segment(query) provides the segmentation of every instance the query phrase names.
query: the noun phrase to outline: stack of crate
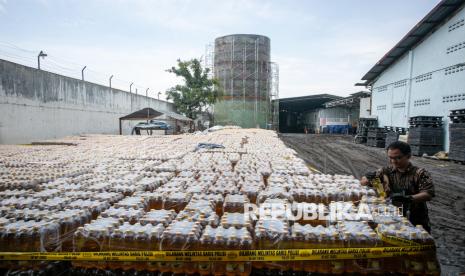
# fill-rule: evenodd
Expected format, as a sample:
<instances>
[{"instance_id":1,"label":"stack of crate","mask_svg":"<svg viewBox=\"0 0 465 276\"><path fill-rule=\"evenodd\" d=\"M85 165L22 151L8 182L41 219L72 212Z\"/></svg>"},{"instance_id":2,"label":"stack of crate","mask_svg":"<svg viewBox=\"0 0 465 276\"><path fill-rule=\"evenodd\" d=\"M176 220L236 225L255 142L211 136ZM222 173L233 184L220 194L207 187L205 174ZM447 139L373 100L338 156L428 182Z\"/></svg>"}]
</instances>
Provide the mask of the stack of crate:
<instances>
[{"instance_id":1,"label":"stack of crate","mask_svg":"<svg viewBox=\"0 0 465 276\"><path fill-rule=\"evenodd\" d=\"M405 135L406 133L406 128L400 127L386 126L385 128L387 132L386 135L386 139L385 148L387 148L390 144L399 140L399 135Z\"/></svg>"},{"instance_id":2,"label":"stack of crate","mask_svg":"<svg viewBox=\"0 0 465 276\"><path fill-rule=\"evenodd\" d=\"M451 110L449 117L451 122L449 126L449 142L450 140L449 149L449 159L461 162L465 162L465 109L458 110Z\"/></svg>"},{"instance_id":3,"label":"stack of crate","mask_svg":"<svg viewBox=\"0 0 465 276\"><path fill-rule=\"evenodd\" d=\"M416 116L409 119L410 129L409 127L408 142L411 147L413 155L420 156L424 154L433 155L440 151L442 151L444 147L444 134L442 117L428 116Z\"/></svg>"},{"instance_id":4,"label":"stack of crate","mask_svg":"<svg viewBox=\"0 0 465 276\"><path fill-rule=\"evenodd\" d=\"M377 127L377 119L373 118L359 118L359 121L357 130L357 134L355 138L355 143L363 144L367 144L368 130L371 127Z\"/></svg>"},{"instance_id":5,"label":"stack of crate","mask_svg":"<svg viewBox=\"0 0 465 276\"><path fill-rule=\"evenodd\" d=\"M371 127L368 129L367 140L367 146L375 147L384 148L386 143L386 134L387 132L385 128Z\"/></svg>"}]
</instances>

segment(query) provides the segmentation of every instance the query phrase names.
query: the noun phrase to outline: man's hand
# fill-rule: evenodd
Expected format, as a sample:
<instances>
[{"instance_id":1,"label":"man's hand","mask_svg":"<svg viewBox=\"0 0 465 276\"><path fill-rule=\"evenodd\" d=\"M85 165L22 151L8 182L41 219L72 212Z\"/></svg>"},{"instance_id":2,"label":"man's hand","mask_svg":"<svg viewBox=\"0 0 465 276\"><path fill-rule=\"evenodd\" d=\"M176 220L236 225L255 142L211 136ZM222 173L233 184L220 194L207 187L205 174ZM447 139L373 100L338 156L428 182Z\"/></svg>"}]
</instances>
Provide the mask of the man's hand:
<instances>
[{"instance_id":1,"label":"man's hand","mask_svg":"<svg viewBox=\"0 0 465 276\"><path fill-rule=\"evenodd\" d=\"M362 186L364 186L371 185L371 181L376 177L376 173L374 172L370 172L368 173L364 176L361 178L360 182Z\"/></svg>"},{"instance_id":2,"label":"man's hand","mask_svg":"<svg viewBox=\"0 0 465 276\"><path fill-rule=\"evenodd\" d=\"M393 193L390 197L393 202L409 203L413 201L413 197L410 195L405 195L405 193Z\"/></svg>"},{"instance_id":3,"label":"man's hand","mask_svg":"<svg viewBox=\"0 0 465 276\"><path fill-rule=\"evenodd\" d=\"M362 186L366 186L370 184L370 182L366 176L363 176L360 181L360 182Z\"/></svg>"}]
</instances>

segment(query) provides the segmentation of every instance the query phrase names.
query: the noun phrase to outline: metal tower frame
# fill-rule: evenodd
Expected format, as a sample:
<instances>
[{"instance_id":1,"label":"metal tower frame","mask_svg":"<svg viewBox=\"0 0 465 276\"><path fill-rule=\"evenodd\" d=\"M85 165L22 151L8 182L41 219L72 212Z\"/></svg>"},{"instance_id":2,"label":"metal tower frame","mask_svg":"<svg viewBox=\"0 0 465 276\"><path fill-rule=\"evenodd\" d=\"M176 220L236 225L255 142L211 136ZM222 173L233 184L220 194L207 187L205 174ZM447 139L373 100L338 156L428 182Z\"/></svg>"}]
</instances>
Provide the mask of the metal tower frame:
<instances>
[{"instance_id":1,"label":"metal tower frame","mask_svg":"<svg viewBox=\"0 0 465 276\"><path fill-rule=\"evenodd\" d=\"M270 77L271 81L270 94L269 92L270 98L270 105L271 113L270 111L271 119L272 129L279 131L279 66L276 62L271 62L270 65Z\"/></svg>"},{"instance_id":2,"label":"metal tower frame","mask_svg":"<svg viewBox=\"0 0 465 276\"><path fill-rule=\"evenodd\" d=\"M258 127L259 119L264 117L267 129L271 123L271 128L275 128L277 117L274 110L279 113L278 108L273 108L272 105L277 103L271 101L279 98L279 72L277 64L272 62L268 62L264 63L259 61L260 53L260 38L250 39L239 39L232 37L228 50L222 50L215 49L214 43L206 45L205 64L206 68L212 68L215 77L229 75L229 78L224 77L221 84L223 88L223 96L233 103L241 105L244 113L248 110L246 105L251 104L247 95L254 97L253 110L253 125ZM216 54L219 60L228 60L229 66L214 67ZM237 87L241 87L242 91L238 91ZM241 97L242 93L242 104L239 102Z\"/></svg>"},{"instance_id":3,"label":"metal tower frame","mask_svg":"<svg viewBox=\"0 0 465 276\"><path fill-rule=\"evenodd\" d=\"M214 43L210 42L205 47L205 51L204 68L208 68L209 70L208 76L209 78L213 78L214 74Z\"/></svg>"}]
</instances>

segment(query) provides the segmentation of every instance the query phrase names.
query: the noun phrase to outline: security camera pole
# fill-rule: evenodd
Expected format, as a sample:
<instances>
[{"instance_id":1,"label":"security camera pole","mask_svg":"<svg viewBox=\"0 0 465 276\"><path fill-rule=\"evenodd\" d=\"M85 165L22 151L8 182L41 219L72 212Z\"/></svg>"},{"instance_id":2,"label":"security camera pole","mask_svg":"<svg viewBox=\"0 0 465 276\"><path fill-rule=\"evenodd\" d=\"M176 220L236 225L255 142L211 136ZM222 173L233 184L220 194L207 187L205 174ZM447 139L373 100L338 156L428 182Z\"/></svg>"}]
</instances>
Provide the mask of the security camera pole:
<instances>
[{"instance_id":1,"label":"security camera pole","mask_svg":"<svg viewBox=\"0 0 465 276\"><path fill-rule=\"evenodd\" d=\"M82 81L84 81L84 70L85 70L87 66L84 66L81 71Z\"/></svg>"},{"instance_id":2,"label":"security camera pole","mask_svg":"<svg viewBox=\"0 0 465 276\"><path fill-rule=\"evenodd\" d=\"M41 50L37 58L38 62L38 69L41 70L40 65L40 57L44 58L48 55L46 54L42 51Z\"/></svg>"}]
</instances>

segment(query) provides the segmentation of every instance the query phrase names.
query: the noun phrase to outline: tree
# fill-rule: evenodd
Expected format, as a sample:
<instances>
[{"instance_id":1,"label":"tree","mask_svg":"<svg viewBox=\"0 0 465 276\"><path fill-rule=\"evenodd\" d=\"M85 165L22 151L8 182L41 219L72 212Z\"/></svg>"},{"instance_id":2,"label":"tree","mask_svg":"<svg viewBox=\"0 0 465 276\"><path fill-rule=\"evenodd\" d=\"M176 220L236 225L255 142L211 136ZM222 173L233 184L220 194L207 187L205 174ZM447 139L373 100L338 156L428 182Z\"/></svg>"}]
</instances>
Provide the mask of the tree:
<instances>
[{"instance_id":1,"label":"tree","mask_svg":"<svg viewBox=\"0 0 465 276\"><path fill-rule=\"evenodd\" d=\"M194 119L210 105L214 104L217 100L220 94L218 87L218 81L208 77L209 69L207 68L202 68L200 61L197 59L192 59L188 61L183 61L179 59L177 61L177 66L167 70L168 72L173 73L177 76L184 78L184 83L181 85L177 85L167 90L167 99L172 99L175 106L179 112L190 118Z\"/></svg>"}]
</instances>

